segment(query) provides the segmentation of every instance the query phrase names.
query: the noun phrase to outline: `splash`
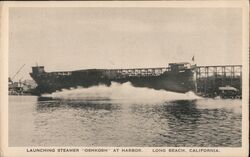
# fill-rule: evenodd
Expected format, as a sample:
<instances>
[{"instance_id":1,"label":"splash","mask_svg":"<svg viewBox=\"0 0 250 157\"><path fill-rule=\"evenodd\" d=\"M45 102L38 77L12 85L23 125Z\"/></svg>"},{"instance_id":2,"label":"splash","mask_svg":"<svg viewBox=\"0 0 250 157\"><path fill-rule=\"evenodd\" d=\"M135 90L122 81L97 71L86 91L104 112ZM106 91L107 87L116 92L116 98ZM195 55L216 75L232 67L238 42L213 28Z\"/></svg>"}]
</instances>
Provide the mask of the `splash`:
<instances>
[{"instance_id":1,"label":"splash","mask_svg":"<svg viewBox=\"0 0 250 157\"><path fill-rule=\"evenodd\" d=\"M87 88L80 87L73 89L65 90L67 89L49 94L44 95L42 96L60 99L62 99L93 100L111 100L116 101L114 100L125 101L149 101L158 102L170 100L187 100L200 99L200 97L199 97L192 92L183 93L179 93L171 92L163 90L157 90L148 88L140 87L136 87L132 86L130 82L129 82L122 84L112 82L111 86L100 85Z\"/></svg>"}]
</instances>

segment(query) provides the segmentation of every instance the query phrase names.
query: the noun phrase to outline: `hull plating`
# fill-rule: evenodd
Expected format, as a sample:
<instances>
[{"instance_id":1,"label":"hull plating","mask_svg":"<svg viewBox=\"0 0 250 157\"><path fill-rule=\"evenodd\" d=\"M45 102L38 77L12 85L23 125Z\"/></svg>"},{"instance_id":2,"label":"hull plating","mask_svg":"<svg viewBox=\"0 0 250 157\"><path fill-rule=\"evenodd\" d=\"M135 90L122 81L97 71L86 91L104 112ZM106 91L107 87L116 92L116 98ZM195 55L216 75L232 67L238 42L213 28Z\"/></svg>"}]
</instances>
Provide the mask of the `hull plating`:
<instances>
[{"instance_id":1,"label":"hull plating","mask_svg":"<svg viewBox=\"0 0 250 157\"><path fill-rule=\"evenodd\" d=\"M191 69L187 69L178 71L167 71L157 76L127 76L121 77L106 75L105 70L92 69L94 70L89 70L66 72L62 72L58 73L54 72L34 72L30 73L31 77L37 82L36 94L49 93L54 92L58 90L65 89L76 88L80 86L83 87L89 87L102 84L110 86L112 81L120 83L131 82L132 85L136 87L145 87L154 89L159 90L164 90L183 93L187 92L194 89L193 73Z\"/></svg>"}]
</instances>

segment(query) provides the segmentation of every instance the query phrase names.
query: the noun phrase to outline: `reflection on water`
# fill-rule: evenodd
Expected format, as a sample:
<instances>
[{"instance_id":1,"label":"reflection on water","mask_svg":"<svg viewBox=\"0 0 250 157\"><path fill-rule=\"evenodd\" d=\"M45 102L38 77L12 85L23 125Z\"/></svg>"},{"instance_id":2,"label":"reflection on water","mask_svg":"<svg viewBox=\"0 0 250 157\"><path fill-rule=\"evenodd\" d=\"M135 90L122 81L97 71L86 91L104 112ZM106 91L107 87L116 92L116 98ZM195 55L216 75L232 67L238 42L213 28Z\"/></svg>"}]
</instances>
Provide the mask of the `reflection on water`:
<instances>
[{"instance_id":1,"label":"reflection on water","mask_svg":"<svg viewBox=\"0 0 250 157\"><path fill-rule=\"evenodd\" d=\"M71 100L64 99L40 98L32 96L9 96L9 142L10 146L131 146L154 147L163 146L168 147L177 146L190 147L194 146L215 147L241 147L241 100L221 100L207 99L189 100L167 101L162 103L132 102L127 102L116 100L83 100L79 99Z\"/></svg>"},{"instance_id":2,"label":"reflection on water","mask_svg":"<svg viewBox=\"0 0 250 157\"><path fill-rule=\"evenodd\" d=\"M99 110L103 109L104 110L110 110L108 111L114 110L115 106L112 106L112 104L107 102L103 102L97 101L99 102L87 101L84 102L80 101L64 101L57 100L53 101L49 101L45 102L45 101L38 102L37 106L36 107L37 112L45 112L49 110L52 110L60 108L69 108L86 110L88 109Z\"/></svg>"}]
</instances>

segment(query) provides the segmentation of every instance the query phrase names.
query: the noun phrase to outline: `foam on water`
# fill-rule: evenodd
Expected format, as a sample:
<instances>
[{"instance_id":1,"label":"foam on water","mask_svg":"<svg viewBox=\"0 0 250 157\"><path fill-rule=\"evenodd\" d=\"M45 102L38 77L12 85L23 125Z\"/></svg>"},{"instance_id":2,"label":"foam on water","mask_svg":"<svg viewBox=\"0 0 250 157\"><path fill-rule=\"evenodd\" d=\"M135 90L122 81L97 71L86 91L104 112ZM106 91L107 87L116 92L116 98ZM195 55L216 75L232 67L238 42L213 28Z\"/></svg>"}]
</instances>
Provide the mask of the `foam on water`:
<instances>
[{"instance_id":1,"label":"foam on water","mask_svg":"<svg viewBox=\"0 0 250 157\"><path fill-rule=\"evenodd\" d=\"M136 87L132 86L130 82L122 84L112 82L111 86L100 85L87 88L80 87L73 89L63 89L62 91L58 91L51 94L42 95L45 97L49 97L61 99L71 99L92 100L103 100L108 99L113 100L134 101L147 101L160 102L170 100L185 100L200 99L200 97L196 95L192 92L182 93L178 93L162 90L157 90L143 87Z\"/></svg>"}]
</instances>

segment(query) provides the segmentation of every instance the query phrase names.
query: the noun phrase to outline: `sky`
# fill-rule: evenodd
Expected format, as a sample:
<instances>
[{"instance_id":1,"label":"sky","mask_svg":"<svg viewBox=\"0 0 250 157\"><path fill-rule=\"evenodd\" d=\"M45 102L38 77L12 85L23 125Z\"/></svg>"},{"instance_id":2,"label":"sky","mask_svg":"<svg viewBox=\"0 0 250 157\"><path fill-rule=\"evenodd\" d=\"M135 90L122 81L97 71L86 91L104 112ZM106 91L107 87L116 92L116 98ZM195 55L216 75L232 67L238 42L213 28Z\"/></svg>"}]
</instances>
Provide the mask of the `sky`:
<instances>
[{"instance_id":1,"label":"sky","mask_svg":"<svg viewBox=\"0 0 250 157\"><path fill-rule=\"evenodd\" d=\"M25 65L15 79L31 79L29 75L31 71L31 67L37 64L45 66L45 71L64 71L85 69L92 68L131 68L164 67L169 63L174 62L190 62L194 55L196 65L210 65L241 64L242 42L242 14L240 8L80 8L69 8L10 8L9 15L9 76L12 77L24 63Z\"/></svg>"}]
</instances>

